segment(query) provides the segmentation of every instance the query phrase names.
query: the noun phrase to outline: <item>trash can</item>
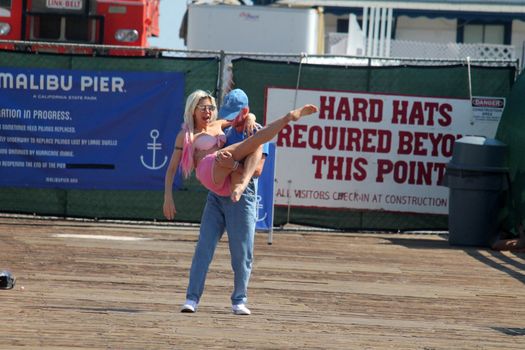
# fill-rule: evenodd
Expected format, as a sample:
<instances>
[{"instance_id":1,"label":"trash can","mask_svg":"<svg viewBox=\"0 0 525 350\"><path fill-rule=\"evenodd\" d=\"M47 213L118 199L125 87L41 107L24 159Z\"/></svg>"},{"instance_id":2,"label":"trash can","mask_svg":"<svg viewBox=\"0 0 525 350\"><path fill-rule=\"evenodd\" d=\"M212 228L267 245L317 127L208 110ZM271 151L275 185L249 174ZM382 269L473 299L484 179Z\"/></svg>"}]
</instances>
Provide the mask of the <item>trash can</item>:
<instances>
[{"instance_id":1,"label":"trash can","mask_svg":"<svg viewBox=\"0 0 525 350\"><path fill-rule=\"evenodd\" d=\"M506 166L506 145L496 139L474 136L467 136L457 140L454 145L452 158L447 165L443 184L449 188L449 213L448 220L450 245L477 246L490 247L493 241L498 238L499 224L498 219L499 211L502 207L504 191L508 189L508 170Z\"/></svg>"}]
</instances>

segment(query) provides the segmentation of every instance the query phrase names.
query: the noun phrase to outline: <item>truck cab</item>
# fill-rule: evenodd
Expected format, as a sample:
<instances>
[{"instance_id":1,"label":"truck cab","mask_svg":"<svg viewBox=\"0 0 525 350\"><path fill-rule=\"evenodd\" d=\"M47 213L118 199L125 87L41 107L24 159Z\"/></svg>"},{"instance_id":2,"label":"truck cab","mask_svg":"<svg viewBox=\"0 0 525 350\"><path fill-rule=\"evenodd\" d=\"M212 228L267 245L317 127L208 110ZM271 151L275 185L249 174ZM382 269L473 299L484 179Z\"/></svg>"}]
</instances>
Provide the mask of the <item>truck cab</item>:
<instances>
[{"instance_id":1,"label":"truck cab","mask_svg":"<svg viewBox=\"0 0 525 350\"><path fill-rule=\"evenodd\" d=\"M42 51L62 53L91 53L93 49L81 45L112 45L147 48L149 37L159 35L159 0L0 0L0 40L18 40L30 43L23 45L23 49L33 51ZM111 49L103 53L116 55L120 54L131 55L144 54L144 50L133 50ZM10 49L20 49L20 45L1 43L0 47ZM76 46L47 45L43 43L69 43L80 44Z\"/></svg>"}]
</instances>

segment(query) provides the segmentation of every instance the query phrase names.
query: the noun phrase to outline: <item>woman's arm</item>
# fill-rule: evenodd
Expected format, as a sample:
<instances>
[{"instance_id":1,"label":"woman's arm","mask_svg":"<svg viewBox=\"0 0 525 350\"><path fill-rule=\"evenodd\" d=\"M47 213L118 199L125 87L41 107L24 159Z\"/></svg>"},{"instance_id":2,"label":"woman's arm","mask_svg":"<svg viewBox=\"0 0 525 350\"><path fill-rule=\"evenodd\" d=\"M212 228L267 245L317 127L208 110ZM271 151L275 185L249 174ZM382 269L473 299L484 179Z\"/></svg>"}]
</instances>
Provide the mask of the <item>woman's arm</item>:
<instances>
[{"instance_id":1,"label":"woman's arm","mask_svg":"<svg viewBox=\"0 0 525 350\"><path fill-rule=\"evenodd\" d=\"M232 121L223 119L219 119L215 122L218 122L220 125L221 129L223 129L223 130L228 127L232 125Z\"/></svg>"},{"instance_id":2,"label":"woman's arm","mask_svg":"<svg viewBox=\"0 0 525 350\"><path fill-rule=\"evenodd\" d=\"M175 147L173 152L165 175L164 194L163 213L165 217L169 220L173 220L176 214L176 208L174 203L173 194L173 184L176 173L179 166L182 155L184 135L182 130L177 136L175 143Z\"/></svg>"}]
</instances>

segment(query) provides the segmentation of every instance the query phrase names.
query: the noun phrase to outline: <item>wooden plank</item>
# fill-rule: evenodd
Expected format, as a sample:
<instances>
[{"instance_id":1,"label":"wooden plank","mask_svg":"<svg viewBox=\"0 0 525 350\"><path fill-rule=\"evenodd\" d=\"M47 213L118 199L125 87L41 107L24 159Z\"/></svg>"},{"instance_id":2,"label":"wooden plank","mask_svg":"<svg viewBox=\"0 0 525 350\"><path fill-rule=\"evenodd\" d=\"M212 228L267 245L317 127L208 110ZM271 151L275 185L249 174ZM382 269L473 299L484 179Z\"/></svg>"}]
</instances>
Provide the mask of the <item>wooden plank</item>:
<instances>
[{"instance_id":1,"label":"wooden plank","mask_svg":"<svg viewBox=\"0 0 525 350\"><path fill-rule=\"evenodd\" d=\"M18 279L13 290L0 290L0 348L7 349L276 349L525 349L525 253L499 252L471 247L450 247L445 238L437 235L304 232L275 232L272 245L266 245L266 234L256 235L255 264L250 286L249 305L253 313L250 317L231 315L229 298L232 287L232 277L226 236L220 244L210 270L204 295L197 314L183 314L178 311L184 298L190 264L198 232L197 228L80 222L64 220L36 220L24 218L0 217L0 269L9 269Z\"/></svg>"}]
</instances>

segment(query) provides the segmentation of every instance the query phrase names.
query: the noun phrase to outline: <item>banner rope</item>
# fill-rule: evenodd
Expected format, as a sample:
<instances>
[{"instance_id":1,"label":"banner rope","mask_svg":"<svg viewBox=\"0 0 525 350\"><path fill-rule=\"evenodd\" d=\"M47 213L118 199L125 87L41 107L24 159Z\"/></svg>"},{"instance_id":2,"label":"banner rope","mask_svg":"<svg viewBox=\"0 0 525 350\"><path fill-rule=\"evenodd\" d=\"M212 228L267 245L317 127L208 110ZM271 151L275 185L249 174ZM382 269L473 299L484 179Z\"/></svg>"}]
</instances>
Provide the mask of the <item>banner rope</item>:
<instances>
[{"instance_id":1,"label":"banner rope","mask_svg":"<svg viewBox=\"0 0 525 350\"><path fill-rule=\"evenodd\" d=\"M297 76L295 92L294 94L293 109L297 109L297 99L298 91L300 83L301 75L302 71L303 59L307 58L307 53L303 52L302 52L300 56L299 67ZM290 195L292 180L290 180L292 179L288 180L288 188L287 213L287 217L286 224L290 224L290 220L291 204Z\"/></svg>"},{"instance_id":2,"label":"banner rope","mask_svg":"<svg viewBox=\"0 0 525 350\"><path fill-rule=\"evenodd\" d=\"M297 107L297 96L300 83L301 76L302 70L303 59L307 58L307 53L303 52L300 56L299 66L297 78L295 91L293 108L296 109Z\"/></svg>"}]
</instances>

